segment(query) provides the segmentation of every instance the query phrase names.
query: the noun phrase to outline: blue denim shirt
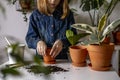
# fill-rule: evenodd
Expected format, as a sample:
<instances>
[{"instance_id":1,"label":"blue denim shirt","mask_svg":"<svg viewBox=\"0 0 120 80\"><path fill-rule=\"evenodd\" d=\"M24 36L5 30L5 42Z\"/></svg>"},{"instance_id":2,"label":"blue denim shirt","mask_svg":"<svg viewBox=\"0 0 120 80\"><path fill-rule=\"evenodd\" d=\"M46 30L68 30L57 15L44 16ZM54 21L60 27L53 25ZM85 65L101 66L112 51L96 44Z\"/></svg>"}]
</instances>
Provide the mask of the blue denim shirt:
<instances>
[{"instance_id":1,"label":"blue denim shirt","mask_svg":"<svg viewBox=\"0 0 120 80\"><path fill-rule=\"evenodd\" d=\"M36 9L36 10L33 11L30 17L30 19L28 31L26 37L26 41L28 45L29 49L30 48L36 49L37 45L37 42L41 40L45 41L45 43L46 43L48 47L52 47L52 46L56 40L60 39L63 42L64 48L69 48L67 47L71 45L70 44L67 39L66 36L66 30L70 29L74 31L76 34L76 30L71 28L70 26L74 23L74 20L73 13L70 11L69 15L64 19L61 19L62 11L58 10L56 10L52 13L54 14L50 16L43 14Z\"/></svg>"}]
</instances>

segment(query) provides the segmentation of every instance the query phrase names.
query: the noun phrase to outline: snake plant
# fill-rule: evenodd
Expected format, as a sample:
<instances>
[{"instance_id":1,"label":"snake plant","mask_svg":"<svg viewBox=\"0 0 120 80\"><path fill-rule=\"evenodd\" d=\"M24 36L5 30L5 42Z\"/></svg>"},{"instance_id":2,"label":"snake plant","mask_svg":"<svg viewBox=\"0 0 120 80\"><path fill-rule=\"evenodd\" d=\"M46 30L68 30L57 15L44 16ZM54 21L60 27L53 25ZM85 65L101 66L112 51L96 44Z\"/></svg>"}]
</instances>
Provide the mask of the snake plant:
<instances>
[{"instance_id":1,"label":"snake plant","mask_svg":"<svg viewBox=\"0 0 120 80\"><path fill-rule=\"evenodd\" d=\"M98 17L96 22L98 23L95 25L93 25L91 26L87 24L77 23L72 25L72 27L85 32L85 33L89 33L90 34L88 40L83 41L81 44L87 44L85 45L90 44L101 44L107 35L117 27L120 23L120 19L117 20L112 22L111 24L107 25L109 17L116 5L118 1L119 0L112 0L108 3L110 4L106 4L107 5L107 7L102 6L105 5L105 3L107 3L106 0L100 1L102 0L95 0L96 2L96 3L93 2L95 1L89 0L82 0L82 4L80 8L84 9L84 11L89 11L93 9L98 10L98 15L99 15L101 14L99 14L102 8L102 11L105 7L104 13L103 11L103 15L102 13L101 16L99 16L99 19ZM87 5L88 3L92 5L93 6L89 9L88 10L89 6ZM93 4L91 3L95 3L94 4ZM97 26L95 27L92 26Z\"/></svg>"},{"instance_id":2,"label":"snake plant","mask_svg":"<svg viewBox=\"0 0 120 80\"><path fill-rule=\"evenodd\" d=\"M88 40L83 41L81 44L87 45L90 44L101 44L107 35L115 29L120 23L120 19L114 21L110 24L107 26L106 27L107 16L109 15L106 14L104 15L103 15L99 22L98 27L93 27L87 24L77 23L72 25L73 28L83 31L86 33L89 33L90 34Z\"/></svg>"}]
</instances>

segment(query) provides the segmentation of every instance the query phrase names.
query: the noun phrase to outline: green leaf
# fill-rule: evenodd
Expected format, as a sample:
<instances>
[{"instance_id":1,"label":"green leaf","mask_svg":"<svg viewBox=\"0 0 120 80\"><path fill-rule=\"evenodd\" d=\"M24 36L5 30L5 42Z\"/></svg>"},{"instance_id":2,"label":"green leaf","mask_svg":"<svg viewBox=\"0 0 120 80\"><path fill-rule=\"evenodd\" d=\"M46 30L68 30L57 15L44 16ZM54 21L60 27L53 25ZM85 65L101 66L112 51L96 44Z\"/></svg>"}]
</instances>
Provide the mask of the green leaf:
<instances>
[{"instance_id":1,"label":"green leaf","mask_svg":"<svg viewBox=\"0 0 120 80\"><path fill-rule=\"evenodd\" d=\"M20 76L21 74L21 73L15 69L13 68L4 68L0 70L2 71L1 72L5 78L7 75Z\"/></svg>"},{"instance_id":2,"label":"green leaf","mask_svg":"<svg viewBox=\"0 0 120 80\"><path fill-rule=\"evenodd\" d=\"M88 33L82 33L75 35L74 35L73 31L69 30L66 31L66 36L69 42L73 45L75 45L78 41L79 39L84 37L90 34Z\"/></svg>"},{"instance_id":3,"label":"green leaf","mask_svg":"<svg viewBox=\"0 0 120 80\"><path fill-rule=\"evenodd\" d=\"M95 9L99 9L99 6L100 8L103 4L105 0L81 0L80 9L81 7L83 11L89 11Z\"/></svg>"},{"instance_id":4,"label":"green leaf","mask_svg":"<svg viewBox=\"0 0 120 80\"><path fill-rule=\"evenodd\" d=\"M51 72L52 71L48 68L44 66L37 65L33 65L26 68L27 70L28 68L29 72L32 72L36 74L43 73L46 75L50 74Z\"/></svg>"},{"instance_id":5,"label":"green leaf","mask_svg":"<svg viewBox=\"0 0 120 80\"><path fill-rule=\"evenodd\" d=\"M120 17L119 19L114 21L109 25L105 28L102 35L105 36L109 34L111 32L117 27L120 27L118 26L120 23Z\"/></svg>"},{"instance_id":6,"label":"green leaf","mask_svg":"<svg viewBox=\"0 0 120 80\"><path fill-rule=\"evenodd\" d=\"M99 32L103 31L104 28L106 24L107 18L108 15L106 14L104 15L103 15L99 22L98 26L98 30Z\"/></svg>"},{"instance_id":7,"label":"green leaf","mask_svg":"<svg viewBox=\"0 0 120 80\"><path fill-rule=\"evenodd\" d=\"M41 61L39 57L35 55L34 58L33 58L35 63L40 64L41 64Z\"/></svg>"},{"instance_id":8,"label":"green leaf","mask_svg":"<svg viewBox=\"0 0 120 80\"><path fill-rule=\"evenodd\" d=\"M72 27L79 30L84 31L87 33L93 33L94 31L94 27L91 26L87 24L77 23L78 24L74 24L70 26Z\"/></svg>"},{"instance_id":9,"label":"green leaf","mask_svg":"<svg viewBox=\"0 0 120 80\"><path fill-rule=\"evenodd\" d=\"M91 44L99 44L99 40L96 34L92 33L94 34L92 34L88 37L90 38L86 40L82 42L80 43L86 45Z\"/></svg>"}]
</instances>

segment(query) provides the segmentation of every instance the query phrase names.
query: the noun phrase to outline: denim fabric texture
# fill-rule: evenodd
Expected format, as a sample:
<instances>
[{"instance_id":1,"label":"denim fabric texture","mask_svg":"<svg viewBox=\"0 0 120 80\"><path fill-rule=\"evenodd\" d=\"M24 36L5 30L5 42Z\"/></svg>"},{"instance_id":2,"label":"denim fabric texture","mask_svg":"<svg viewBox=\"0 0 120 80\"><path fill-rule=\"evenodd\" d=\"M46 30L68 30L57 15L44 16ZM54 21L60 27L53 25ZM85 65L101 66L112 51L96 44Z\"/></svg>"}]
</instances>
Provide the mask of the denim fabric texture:
<instances>
[{"instance_id":1,"label":"denim fabric texture","mask_svg":"<svg viewBox=\"0 0 120 80\"><path fill-rule=\"evenodd\" d=\"M65 51L67 52L68 48L70 45L70 44L67 39L66 36L66 30L70 29L74 31L75 35L76 34L76 30L72 28L71 29L71 24L72 24L76 23L74 21L73 13L70 11L69 15L64 19L61 19L62 13L62 11L58 9L55 10L52 15L48 16L48 15L43 14L36 9L36 10L33 11L30 17L29 26L28 31L26 37L26 42L29 48L31 48L36 49L37 45L37 42L41 40L42 40L46 43L47 47L52 47L52 46L56 40L60 39L63 43L63 51L59 54L63 55L62 54L66 54ZM65 52L63 53L62 52L63 52Z\"/></svg>"}]
</instances>

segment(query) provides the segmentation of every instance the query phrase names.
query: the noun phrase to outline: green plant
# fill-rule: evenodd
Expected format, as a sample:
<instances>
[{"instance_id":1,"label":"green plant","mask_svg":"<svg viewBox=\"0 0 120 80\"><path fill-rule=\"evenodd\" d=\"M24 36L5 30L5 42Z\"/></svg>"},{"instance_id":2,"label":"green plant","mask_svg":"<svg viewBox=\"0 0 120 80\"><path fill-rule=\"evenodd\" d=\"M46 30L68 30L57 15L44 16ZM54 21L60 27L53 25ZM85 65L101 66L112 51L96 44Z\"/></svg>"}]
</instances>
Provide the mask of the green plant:
<instances>
[{"instance_id":1,"label":"green plant","mask_svg":"<svg viewBox=\"0 0 120 80\"><path fill-rule=\"evenodd\" d=\"M88 33L86 33L74 34L73 31L69 30L66 31L66 36L68 40L71 44L71 45L75 45L79 40L79 39L84 37L90 34Z\"/></svg>"},{"instance_id":2,"label":"green plant","mask_svg":"<svg viewBox=\"0 0 120 80\"><path fill-rule=\"evenodd\" d=\"M99 21L103 14L108 13L108 17L109 16L118 2L119 1L120 1L120 0L110 0L111 1L105 0L78 0L80 1L79 8L84 12L88 12L90 19L91 23L88 24L91 24L93 27L98 26ZM74 14L75 12L78 16L80 14L78 14L76 9L72 8L73 11L74 9ZM74 0L69 0L69 2L72 2ZM109 23L110 22L109 18L107 22Z\"/></svg>"},{"instance_id":3,"label":"green plant","mask_svg":"<svg viewBox=\"0 0 120 80\"><path fill-rule=\"evenodd\" d=\"M88 12L92 25L93 26L98 26L99 21L103 14L107 13L108 15L109 16L118 2L120 0L108 0L110 1L106 0L81 0L80 8L83 10L81 11ZM109 23L109 20L108 21Z\"/></svg>"},{"instance_id":4,"label":"green plant","mask_svg":"<svg viewBox=\"0 0 120 80\"><path fill-rule=\"evenodd\" d=\"M18 1L21 7L21 9L16 10L21 12L23 12L21 13L25 16L23 18L26 23L28 19L26 15L27 15L27 13L35 9L36 5L36 0L7 0L9 3L15 5L17 2Z\"/></svg>"},{"instance_id":5,"label":"green plant","mask_svg":"<svg viewBox=\"0 0 120 80\"><path fill-rule=\"evenodd\" d=\"M76 24L73 24L72 27L77 29L80 30L85 31L85 33L89 33L90 34L88 40L83 41L81 44L86 44L84 45L91 44L99 44L100 45L108 34L114 30L120 23L120 19L117 20L112 22L112 23L107 26L105 26L107 18L107 14L105 14L105 16L104 14L102 18L101 18L99 22L98 27L93 27L87 24L78 24L80 23Z\"/></svg>"},{"instance_id":6,"label":"green plant","mask_svg":"<svg viewBox=\"0 0 120 80\"><path fill-rule=\"evenodd\" d=\"M22 75L20 71L17 70L17 68L23 66L27 66L31 64L31 62L27 61L26 61L19 55L18 55L20 52L19 43L14 43L16 44L12 44L7 47L10 47L12 51L11 51L10 55L14 58L15 58L16 62L15 64L10 64L5 67L0 69L0 71L3 75L3 79L5 79L7 75L8 76L9 75L18 76ZM42 62L39 57L35 55L34 57L33 55L33 62L36 64L32 66L28 69L32 72L35 73L34 71L37 71L37 73L43 73L47 75L47 74L51 73L50 69L44 66L43 66L41 62Z\"/></svg>"},{"instance_id":7,"label":"green plant","mask_svg":"<svg viewBox=\"0 0 120 80\"><path fill-rule=\"evenodd\" d=\"M105 0L81 0L82 2L81 6L79 7L82 8L83 11L88 11L89 15L90 13L91 21L93 22L92 26L91 26L87 24L83 24L79 23L77 24L73 24L72 27L77 29L80 30L85 31L85 33L89 33L90 35L89 34L89 39L82 42L81 44L101 44L103 40L104 40L106 36L108 36L110 32L114 30L120 23L120 19L117 20L112 22L112 23L107 26L107 21L108 23L109 16L115 7L118 1L119 0L111 0L109 3ZM94 10L93 16L91 16L90 11L93 10ZM97 16L97 22L95 25L94 21L95 23L95 16ZM102 13L101 15L101 11L103 11ZM97 27L94 27L95 26Z\"/></svg>"}]
</instances>

